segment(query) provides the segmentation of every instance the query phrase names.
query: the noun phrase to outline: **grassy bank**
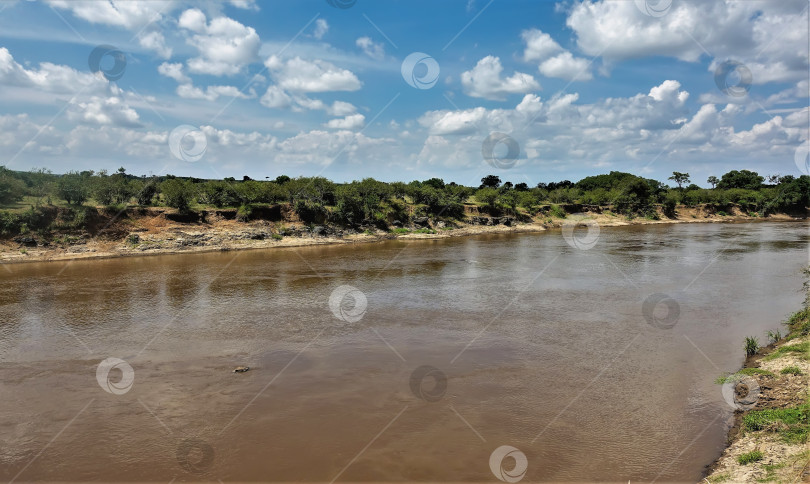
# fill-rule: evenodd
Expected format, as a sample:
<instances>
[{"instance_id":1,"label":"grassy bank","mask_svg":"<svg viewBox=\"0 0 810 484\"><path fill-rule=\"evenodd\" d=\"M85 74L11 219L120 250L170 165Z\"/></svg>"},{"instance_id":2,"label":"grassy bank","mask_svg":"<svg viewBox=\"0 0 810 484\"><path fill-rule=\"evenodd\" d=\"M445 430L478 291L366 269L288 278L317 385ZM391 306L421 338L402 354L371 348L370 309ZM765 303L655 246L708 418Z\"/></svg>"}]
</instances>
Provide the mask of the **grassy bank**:
<instances>
[{"instance_id":1,"label":"grassy bank","mask_svg":"<svg viewBox=\"0 0 810 484\"><path fill-rule=\"evenodd\" d=\"M784 338L777 332L771 333L772 343L763 348L755 348L750 339L746 349L752 353L747 357L744 368L735 374L720 377L717 382L732 391L741 408L735 412L735 424L729 435L729 445L712 468L704 483L762 483L766 482L783 483L808 482L810 478L810 309L806 308L793 314L785 324L789 334Z\"/></svg>"}]
</instances>

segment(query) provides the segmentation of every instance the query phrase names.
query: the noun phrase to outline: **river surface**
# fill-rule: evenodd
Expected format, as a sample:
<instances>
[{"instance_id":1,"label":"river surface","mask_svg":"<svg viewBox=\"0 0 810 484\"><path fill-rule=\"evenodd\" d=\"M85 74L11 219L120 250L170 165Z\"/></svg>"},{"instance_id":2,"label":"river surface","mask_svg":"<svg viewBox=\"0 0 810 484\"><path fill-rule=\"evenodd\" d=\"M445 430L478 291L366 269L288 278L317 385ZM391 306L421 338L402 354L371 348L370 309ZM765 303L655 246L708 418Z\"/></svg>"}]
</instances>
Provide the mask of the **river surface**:
<instances>
[{"instance_id":1,"label":"river surface","mask_svg":"<svg viewBox=\"0 0 810 484\"><path fill-rule=\"evenodd\" d=\"M744 336L757 335L761 341L801 304L801 269L808 261L809 225L801 223L655 225L603 228L590 251L569 246L559 230L539 234L478 236L447 239L14 265L0 267L0 480L93 482L384 481L499 482L492 472L520 477L525 457L525 481L695 481L722 450L732 413L714 379L742 365ZM232 372L240 364L251 368L245 373ZM573 235L586 242L584 228Z\"/></svg>"}]
</instances>

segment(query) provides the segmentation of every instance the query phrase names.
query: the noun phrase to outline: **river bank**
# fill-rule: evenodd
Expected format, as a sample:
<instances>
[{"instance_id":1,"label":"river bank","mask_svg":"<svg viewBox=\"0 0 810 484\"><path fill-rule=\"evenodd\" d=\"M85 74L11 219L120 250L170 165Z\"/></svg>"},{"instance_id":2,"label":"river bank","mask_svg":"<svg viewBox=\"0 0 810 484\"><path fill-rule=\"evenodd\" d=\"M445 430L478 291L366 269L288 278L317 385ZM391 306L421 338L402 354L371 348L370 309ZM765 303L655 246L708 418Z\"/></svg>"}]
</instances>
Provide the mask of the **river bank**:
<instances>
[{"instance_id":1,"label":"river bank","mask_svg":"<svg viewBox=\"0 0 810 484\"><path fill-rule=\"evenodd\" d=\"M810 448L807 443L810 430L810 327L810 310L806 309L793 314L786 324L789 334L747 358L743 368L735 374L720 377L717 382L723 385L724 397L732 404L737 404L733 426L728 433L728 446L711 467L704 482L715 483L810 482Z\"/></svg>"},{"instance_id":2,"label":"river bank","mask_svg":"<svg viewBox=\"0 0 810 484\"><path fill-rule=\"evenodd\" d=\"M660 213L658 218L630 218L608 211L570 207L567 211L582 210L582 215L564 218L541 215L534 217L495 217L479 213L464 220L415 219L407 226L394 226L387 230L366 226L353 230L327 224L320 225L304 224L292 213L273 220L238 221L229 213L222 211L190 219L170 210L158 209L120 214L98 222L101 228L93 232L66 231L45 237L29 234L0 240L0 263L16 263L158 255L321 245L366 243L394 239L433 239L485 234L542 232L585 221L604 227L635 225L691 223L734 223L806 220L795 215L773 214L766 217L752 216L734 208L729 213L717 212L700 207L679 207L671 217Z\"/></svg>"}]
</instances>

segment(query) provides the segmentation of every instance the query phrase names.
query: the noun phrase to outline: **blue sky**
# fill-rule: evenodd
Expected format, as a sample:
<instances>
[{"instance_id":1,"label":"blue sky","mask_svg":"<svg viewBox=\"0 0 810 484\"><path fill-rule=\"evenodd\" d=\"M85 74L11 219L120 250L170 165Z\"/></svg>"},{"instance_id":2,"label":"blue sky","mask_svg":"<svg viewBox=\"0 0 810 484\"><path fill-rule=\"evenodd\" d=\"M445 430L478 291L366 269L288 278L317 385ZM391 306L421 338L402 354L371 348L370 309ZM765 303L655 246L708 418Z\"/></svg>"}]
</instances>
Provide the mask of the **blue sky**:
<instances>
[{"instance_id":1,"label":"blue sky","mask_svg":"<svg viewBox=\"0 0 810 484\"><path fill-rule=\"evenodd\" d=\"M322 175L341 182L371 176L388 181L439 177L471 185L490 172L515 182L547 182L621 170L663 180L674 170L689 172L703 186L707 176L745 167L766 174L801 174L794 155L808 144L808 14L806 1L578 0L560 2L507 0L411 1L333 0L348 8L338 8L328 1L178 0L2 0L0 8L0 163L17 170L44 166L56 172L125 168L129 173L186 175L210 178ZM510 137L520 149L516 159L493 160L482 153L483 141L494 132ZM125 56L126 68L119 80L109 71L114 58L107 54L95 69L88 64L90 53L99 46L112 46ZM409 85L402 72L403 61L415 52L428 61L415 64L415 79L427 82L422 89ZM502 158L507 147L500 143L492 156ZM439 67L433 81L428 63Z\"/></svg>"}]
</instances>

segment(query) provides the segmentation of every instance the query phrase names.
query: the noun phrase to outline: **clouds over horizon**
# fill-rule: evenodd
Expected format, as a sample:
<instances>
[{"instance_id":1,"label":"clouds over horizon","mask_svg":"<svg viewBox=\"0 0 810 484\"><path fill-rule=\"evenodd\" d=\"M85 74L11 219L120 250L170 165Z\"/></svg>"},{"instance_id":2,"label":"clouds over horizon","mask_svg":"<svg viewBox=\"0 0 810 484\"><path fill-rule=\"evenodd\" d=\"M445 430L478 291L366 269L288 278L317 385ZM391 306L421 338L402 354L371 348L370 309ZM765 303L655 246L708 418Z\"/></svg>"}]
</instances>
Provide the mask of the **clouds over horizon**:
<instances>
[{"instance_id":1,"label":"clouds over horizon","mask_svg":"<svg viewBox=\"0 0 810 484\"><path fill-rule=\"evenodd\" d=\"M664 170L676 160L687 166L710 159L719 164L745 158L769 167L787 159L783 173L791 170L793 149L807 140L808 60L806 2L792 0L733 2L677 1L661 16L646 15L632 1L578 0L555 7L565 17L554 24L517 16L501 29L509 34L495 44L470 33L460 36L446 54L444 37L427 31L419 46L440 64L443 82L422 91L405 83L398 69L412 49L382 13L374 14L374 24L360 16L347 28L347 18L327 10L282 35L274 9L251 0L167 1L47 0L47 5L66 15L67 21L120 30L140 50L131 56L125 78L113 83L72 60L43 50L41 58L24 49L0 42L0 99L17 111L0 112L0 155L19 163L41 165L43 160L98 160L104 156L159 170L170 158L160 146L178 123L200 126L208 139L207 162L245 171L253 159L272 159L275 167L302 170L340 166L356 178L367 162L382 174L433 173L440 175L485 167L480 144L493 130L511 135L522 147L516 170L545 175L563 171ZM720 63L733 58L749 68L754 88L745 96L733 97L714 87L714 73ZM669 58L666 72L645 66ZM378 40L382 30L388 44Z\"/></svg>"}]
</instances>

